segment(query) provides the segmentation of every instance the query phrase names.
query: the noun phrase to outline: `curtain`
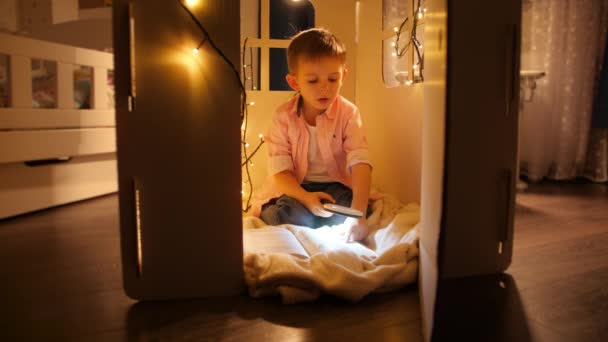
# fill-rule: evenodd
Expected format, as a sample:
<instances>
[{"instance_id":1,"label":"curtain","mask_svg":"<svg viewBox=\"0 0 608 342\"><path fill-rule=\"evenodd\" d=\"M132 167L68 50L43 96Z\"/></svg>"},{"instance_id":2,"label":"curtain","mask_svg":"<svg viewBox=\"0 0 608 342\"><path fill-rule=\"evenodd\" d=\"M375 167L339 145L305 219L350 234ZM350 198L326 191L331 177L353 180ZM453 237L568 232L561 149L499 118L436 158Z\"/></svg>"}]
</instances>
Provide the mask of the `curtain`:
<instances>
[{"instance_id":1,"label":"curtain","mask_svg":"<svg viewBox=\"0 0 608 342\"><path fill-rule=\"evenodd\" d=\"M521 70L536 70L545 72L546 76L538 80L531 102L524 101L520 115L520 161L521 173L534 182L546 177L558 180L575 178L585 175L586 165L589 170L588 152L594 96L597 91L598 76L603 60L606 32L608 25L608 2L603 0L523 0Z\"/></svg>"},{"instance_id":2,"label":"curtain","mask_svg":"<svg viewBox=\"0 0 608 342\"><path fill-rule=\"evenodd\" d=\"M598 88L595 99L587 154L587 158L585 166L584 177L596 182L608 182L608 53L606 49L608 49L608 38L605 37L606 43L604 50L604 58L598 84Z\"/></svg>"}]
</instances>

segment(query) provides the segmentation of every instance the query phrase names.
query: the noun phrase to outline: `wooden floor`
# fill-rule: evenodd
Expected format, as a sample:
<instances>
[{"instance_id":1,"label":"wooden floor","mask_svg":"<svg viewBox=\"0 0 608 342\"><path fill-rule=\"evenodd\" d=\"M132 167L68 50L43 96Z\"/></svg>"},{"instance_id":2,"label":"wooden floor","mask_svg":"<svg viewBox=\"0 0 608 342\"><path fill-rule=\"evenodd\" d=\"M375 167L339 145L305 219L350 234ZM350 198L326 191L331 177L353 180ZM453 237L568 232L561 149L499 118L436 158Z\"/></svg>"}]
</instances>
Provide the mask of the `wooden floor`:
<instances>
[{"instance_id":1,"label":"wooden floor","mask_svg":"<svg viewBox=\"0 0 608 342\"><path fill-rule=\"evenodd\" d=\"M124 296L121 284L117 196L112 195L36 213L0 222L0 340L116 341L129 340L162 341L182 340L191 341L280 341L297 340L346 341L422 341L417 286L411 286L396 293L371 296L354 305L327 297L314 304L284 306L276 299L255 300L245 297L174 302L137 303ZM608 341L608 188L604 184L537 184L519 195L516 220L514 260L507 274L501 276L501 286L506 285L508 298L505 302L511 315L496 314L480 309L481 319L470 320L477 332L491 330L503 340L566 341ZM488 291L486 297L480 293L472 298L484 298L478 303L492 303L488 307L501 306L503 294ZM473 308L474 304L464 294L452 309ZM462 286L464 293L473 287ZM453 292L460 291L455 283ZM478 337L480 333L468 332Z\"/></svg>"}]
</instances>

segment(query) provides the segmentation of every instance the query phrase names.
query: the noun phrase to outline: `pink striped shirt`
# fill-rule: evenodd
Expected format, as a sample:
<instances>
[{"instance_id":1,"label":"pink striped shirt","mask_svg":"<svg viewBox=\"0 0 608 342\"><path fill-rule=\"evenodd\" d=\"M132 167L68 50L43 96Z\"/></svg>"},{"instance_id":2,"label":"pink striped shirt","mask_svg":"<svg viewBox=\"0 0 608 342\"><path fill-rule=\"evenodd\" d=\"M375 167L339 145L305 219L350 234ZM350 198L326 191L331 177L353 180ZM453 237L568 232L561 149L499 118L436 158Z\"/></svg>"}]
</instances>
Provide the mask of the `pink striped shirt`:
<instances>
[{"instance_id":1,"label":"pink striped shirt","mask_svg":"<svg viewBox=\"0 0 608 342\"><path fill-rule=\"evenodd\" d=\"M334 180L352 188L351 173L351 167L356 164L361 163L372 165L369 155L367 140L365 136L359 111L356 106L339 95L326 111L316 118L316 134L320 153L329 175ZM276 109L269 132L264 136L268 152L268 178L262 188L258 190L253 203L252 214L259 217L262 205L271 199L281 195L273 181L273 175L287 170L292 172L298 183L302 183L307 173L308 163L309 134L304 118L298 115L298 101L301 96L296 96Z\"/></svg>"}]
</instances>

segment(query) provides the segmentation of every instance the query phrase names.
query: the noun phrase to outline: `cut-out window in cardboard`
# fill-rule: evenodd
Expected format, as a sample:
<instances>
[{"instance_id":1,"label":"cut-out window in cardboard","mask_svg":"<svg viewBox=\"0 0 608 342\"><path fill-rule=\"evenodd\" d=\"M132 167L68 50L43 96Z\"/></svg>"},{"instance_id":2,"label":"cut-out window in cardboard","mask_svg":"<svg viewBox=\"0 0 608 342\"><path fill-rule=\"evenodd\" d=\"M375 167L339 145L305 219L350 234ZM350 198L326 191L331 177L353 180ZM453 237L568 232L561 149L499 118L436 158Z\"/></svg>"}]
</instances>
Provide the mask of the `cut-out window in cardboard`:
<instances>
[{"instance_id":1,"label":"cut-out window in cardboard","mask_svg":"<svg viewBox=\"0 0 608 342\"><path fill-rule=\"evenodd\" d=\"M383 42L382 46L383 52L383 79L386 87L396 87L424 81L424 16L426 12L426 2L422 0L383 0Z\"/></svg>"},{"instance_id":2,"label":"cut-out window in cardboard","mask_svg":"<svg viewBox=\"0 0 608 342\"><path fill-rule=\"evenodd\" d=\"M292 36L303 30L315 27L315 11L311 2L306 0L297 1L287 0L241 0L241 28L242 56L245 62L241 71L245 86L247 91L293 91L285 80L285 76L288 72L286 57L286 49Z\"/></svg>"}]
</instances>

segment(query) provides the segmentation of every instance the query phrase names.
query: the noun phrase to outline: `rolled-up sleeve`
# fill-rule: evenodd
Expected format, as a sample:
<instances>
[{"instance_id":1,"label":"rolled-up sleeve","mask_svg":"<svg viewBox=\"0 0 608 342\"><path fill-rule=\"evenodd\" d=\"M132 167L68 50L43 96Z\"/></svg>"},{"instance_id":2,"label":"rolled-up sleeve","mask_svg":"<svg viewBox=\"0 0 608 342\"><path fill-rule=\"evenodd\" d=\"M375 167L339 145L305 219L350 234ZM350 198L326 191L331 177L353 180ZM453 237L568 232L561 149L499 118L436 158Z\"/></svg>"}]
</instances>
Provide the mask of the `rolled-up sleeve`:
<instances>
[{"instance_id":1,"label":"rolled-up sleeve","mask_svg":"<svg viewBox=\"0 0 608 342\"><path fill-rule=\"evenodd\" d=\"M265 137L265 141L267 145L268 155L268 172L270 176L287 170L293 172L294 170L294 166L292 156L292 147L290 144L288 136L288 119L286 113L275 113L270 127Z\"/></svg>"},{"instance_id":2,"label":"rolled-up sleeve","mask_svg":"<svg viewBox=\"0 0 608 342\"><path fill-rule=\"evenodd\" d=\"M343 144L346 155L346 168L350 171L353 165L362 163L367 164L373 167L368 147L367 139L363 128L360 114L357 108L352 113L352 114L348 119L346 123L345 136Z\"/></svg>"}]
</instances>

